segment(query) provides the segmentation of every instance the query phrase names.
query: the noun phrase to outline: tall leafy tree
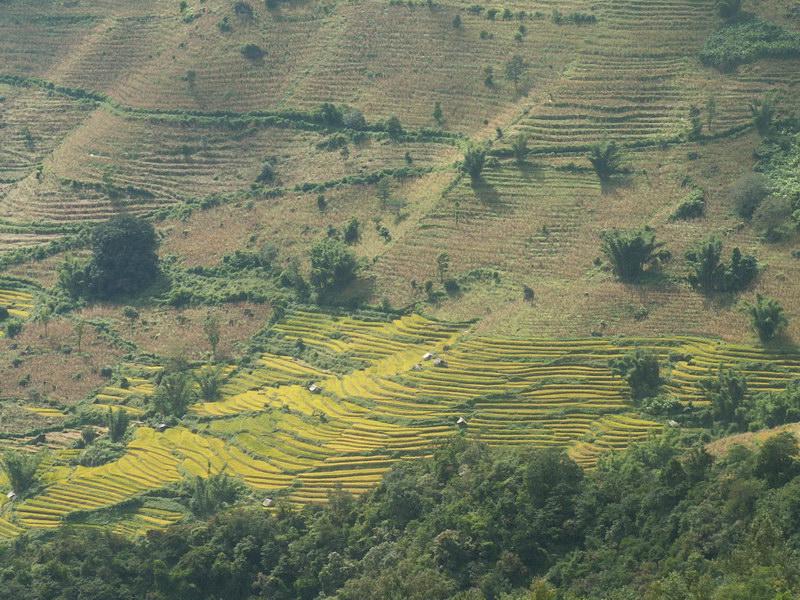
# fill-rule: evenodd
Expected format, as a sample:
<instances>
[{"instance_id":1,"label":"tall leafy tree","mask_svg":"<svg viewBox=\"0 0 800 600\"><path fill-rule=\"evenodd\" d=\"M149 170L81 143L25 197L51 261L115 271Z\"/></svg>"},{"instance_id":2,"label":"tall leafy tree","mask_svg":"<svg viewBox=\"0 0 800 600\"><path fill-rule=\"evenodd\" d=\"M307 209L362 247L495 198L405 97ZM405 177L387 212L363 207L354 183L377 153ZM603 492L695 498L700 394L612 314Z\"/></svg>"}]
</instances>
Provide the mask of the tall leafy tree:
<instances>
[{"instance_id":1,"label":"tall leafy tree","mask_svg":"<svg viewBox=\"0 0 800 600\"><path fill-rule=\"evenodd\" d=\"M640 279L646 269L669 258L669 252L663 249L664 243L655 242L655 232L651 229L647 227L637 230L612 230L601 233L602 251L610 262L614 272L620 280L627 282L634 282Z\"/></svg>"}]
</instances>

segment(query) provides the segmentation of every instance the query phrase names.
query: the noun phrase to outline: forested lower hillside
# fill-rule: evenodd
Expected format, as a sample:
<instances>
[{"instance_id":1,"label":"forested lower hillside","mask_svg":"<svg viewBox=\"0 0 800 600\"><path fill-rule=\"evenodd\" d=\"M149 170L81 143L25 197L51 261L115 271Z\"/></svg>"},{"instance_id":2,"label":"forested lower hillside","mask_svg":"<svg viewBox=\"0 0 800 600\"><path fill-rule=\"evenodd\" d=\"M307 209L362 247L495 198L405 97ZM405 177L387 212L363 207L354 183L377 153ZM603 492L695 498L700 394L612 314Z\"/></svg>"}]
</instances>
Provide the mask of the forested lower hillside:
<instances>
[{"instance_id":1,"label":"forested lower hillside","mask_svg":"<svg viewBox=\"0 0 800 600\"><path fill-rule=\"evenodd\" d=\"M533 0L494 4L440 0L0 0L0 577L8 597L57 598L488 598L793 598L798 592L792 492L798 457L793 435L800 417L800 5L794 0Z\"/></svg>"}]
</instances>

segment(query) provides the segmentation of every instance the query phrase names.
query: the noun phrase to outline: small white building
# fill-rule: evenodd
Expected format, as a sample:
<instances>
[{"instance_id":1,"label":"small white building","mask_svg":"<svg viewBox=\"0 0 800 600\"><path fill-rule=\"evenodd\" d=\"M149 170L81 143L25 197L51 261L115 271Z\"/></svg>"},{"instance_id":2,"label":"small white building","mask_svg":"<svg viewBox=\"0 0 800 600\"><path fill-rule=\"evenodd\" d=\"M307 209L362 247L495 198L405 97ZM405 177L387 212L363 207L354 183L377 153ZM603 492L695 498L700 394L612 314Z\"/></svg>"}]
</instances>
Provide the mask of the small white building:
<instances>
[{"instance_id":1,"label":"small white building","mask_svg":"<svg viewBox=\"0 0 800 600\"><path fill-rule=\"evenodd\" d=\"M314 394L319 394L322 390L322 388L315 383L313 383L308 387L308 391Z\"/></svg>"}]
</instances>

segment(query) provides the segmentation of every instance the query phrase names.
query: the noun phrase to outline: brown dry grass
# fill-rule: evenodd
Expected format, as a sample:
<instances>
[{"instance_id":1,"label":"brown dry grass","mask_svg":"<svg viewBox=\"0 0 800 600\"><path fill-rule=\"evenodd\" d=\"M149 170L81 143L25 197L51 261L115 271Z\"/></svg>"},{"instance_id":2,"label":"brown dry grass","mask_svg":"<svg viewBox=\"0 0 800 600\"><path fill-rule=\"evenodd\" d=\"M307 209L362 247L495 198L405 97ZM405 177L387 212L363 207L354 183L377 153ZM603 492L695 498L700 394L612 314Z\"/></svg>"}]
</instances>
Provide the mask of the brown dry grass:
<instances>
[{"instance_id":1,"label":"brown dry grass","mask_svg":"<svg viewBox=\"0 0 800 600\"><path fill-rule=\"evenodd\" d=\"M718 457L727 454L731 448L737 445L741 445L752 448L763 442L767 439L783 432L790 432L800 439L800 423L794 423L781 426L756 432L750 432L732 435L709 443L706 447L710 454Z\"/></svg>"}]
</instances>

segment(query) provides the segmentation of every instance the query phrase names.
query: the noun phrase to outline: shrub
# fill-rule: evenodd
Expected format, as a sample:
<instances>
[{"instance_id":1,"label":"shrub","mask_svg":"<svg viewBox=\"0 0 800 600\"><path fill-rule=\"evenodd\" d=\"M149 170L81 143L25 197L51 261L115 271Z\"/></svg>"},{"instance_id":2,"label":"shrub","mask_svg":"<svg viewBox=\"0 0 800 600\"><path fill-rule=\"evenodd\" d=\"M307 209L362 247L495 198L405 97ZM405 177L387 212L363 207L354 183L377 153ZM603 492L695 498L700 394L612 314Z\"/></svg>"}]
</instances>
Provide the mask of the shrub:
<instances>
[{"instance_id":1,"label":"shrub","mask_svg":"<svg viewBox=\"0 0 800 600\"><path fill-rule=\"evenodd\" d=\"M486 150L482 146L470 145L465 152L461 167L463 172L467 173L470 177L473 183L480 180L486 161Z\"/></svg>"},{"instance_id":2,"label":"shrub","mask_svg":"<svg viewBox=\"0 0 800 600\"><path fill-rule=\"evenodd\" d=\"M344 119L344 114L340 109L331 103L327 102L321 105L316 116L317 120L326 125L333 127L335 127L343 125Z\"/></svg>"},{"instance_id":3,"label":"shrub","mask_svg":"<svg viewBox=\"0 0 800 600\"><path fill-rule=\"evenodd\" d=\"M655 242L655 232L648 227L638 230L612 230L601 233L602 245L602 250L611 264L614 272L621 281L632 282L640 279L646 268L651 267L669 259L669 253L662 249L664 244Z\"/></svg>"},{"instance_id":4,"label":"shrub","mask_svg":"<svg viewBox=\"0 0 800 600\"><path fill-rule=\"evenodd\" d=\"M447 294L451 295L455 295L459 293L461 289L460 285L456 279L453 278L449 278L444 281L444 288Z\"/></svg>"},{"instance_id":5,"label":"shrub","mask_svg":"<svg viewBox=\"0 0 800 600\"><path fill-rule=\"evenodd\" d=\"M207 478L196 476L193 481L189 508L196 517L208 517L218 512L226 506L234 503L242 491L241 484L224 473L214 474L209 474Z\"/></svg>"},{"instance_id":6,"label":"shrub","mask_svg":"<svg viewBox=\"0 0 800 600\"><path fill-rule=\"evenodd\" d=\"M273 165L269 161L265 161L259 174L256 178L256 181L260 183L272 183L275 179L275 173Z\"/></svg>"},{"instance_id":7,"label":"shrub","mask_svg":"<svg viewBox=\"0 0 800 600\"><path fill-rule=\"evenodd\" d=\"M698 218L704 215L705 207L705 194L703 190L695 188L685 197L681 201L670 217L672 221Z\"/></svg>"},{"instance_id":8,"label":"shrub","mask_svg":"<svg viewBox=\"0 0 800 600\"><path fill-rule=\"evenodd\" d=\"M775 111L774 107L770 99L754 100L750 105L750 110L754 125L760 134L765 135L770 131Z\"/></svg>"},{"instance_id":9,"label":"shrub","mask_svg":"<svg viewBox=\"0 0 800 600\"><path fill-rule=\"evenodd\" d=\"M638 401L643 399L657 396L663 381L660 375L660 369L657 355L647 350L637 349L620 358L610 360L609 365L614 373L624 377L630 387L632 398Z\"/></svg>"},{"instance_id":10,"label":"shrub","mask_svg":"<svg viewBox=\"0 0 800 600\"><path fill-rule=\"evenodd\" d=\"M262 59L265 53L257 44L250 43L241 47L240 51L243 56L247 59L252 61L256 61Z\"/></svg>"},{"instance_id":11,"label":"shrub","mask_svg":"<svg viewBox=\"0 0 800 600\"><path fill-rule=\"evenodd\" d=\"M794 208L791 201L786 198L774 196L767 196L754 211L752 219L753 225L764 237L768 242L776 242L788 237L797 226L792 217Z\"/></svg>"},{"instance_id":12,"label":"shrub","mask_svg":"<svg viewBox=\"0 0 800 600\"><path fill-rule=\"evenodd\" d=\"M367 123L363 113L356 109L350 108L342 113L342 125L351 129L361 130L366 128Z\"/></svg>"},{"instance_id":13,"label":"shrub","mask_svg":"<svg viewBox=\"0 0 800 600\"><path fill-rule=\"evenodd\" d=\"M743 255L738 247L733 249L730 262L728 266L721 261L722 251L722 243L718 238L712 237L702 243L694 249L687 252L686 257L692 271L687 278L691 286L706 293L740 291L752 283L758 273L758 261L753 255Z\"/></svg>"},{"instance_id":14,"label":"shrub","mask_svg":"<svg viewBox=\"0 0 800 600\"><path fill-rule=\"evenodd\" d=\"M435 122L440 126L444 122L444 118L443 113L440 102L436 101L434 107L432 115Z\"/></svg>"},{"instance_id":15,"label":"shrub","mask_svg":"<svg viewBox=\"0 0 800 600\"><path fill-rule=\"evenodd\" d=\"M5 321L4 329L7 337L11 339L17 337L21 332L23 327L22 323L19 319L13 318Z\"/></svg>"},{"instance_id":16,"label":"shrub","mask_svg":"<svg viewBox=\"0 0 800 600\"><path fill-rule=\"evenodd\" d=\"M719 16L729 20L733 20L740 15L742 0L716 0L715 5Z\"/></svg>"},{"instance_id":17,"label":"shrub","mask_svg":"<svg viewBox=\"0 0 800 600\"><path fill-rule=\"evenodd\" d=\"M453 28L458 29L462 28L462 21L460 15L456 14L453 18L452 20L452 24Z\"/></svg>"},{"instance_id":18,"label":"shrub","mask_svg":"<svg viewBox=\"0 0 800 600\"><path fill-rule=\"evenodd\" d=\"M400 121L398 117L392 115L387 121L385 127L387 132L392 139L396 139L403 135L404 130Z\"/></svg>"},{"instance_id":19,"label":"shrub","mask_svg":"<svg viewBox=\"0 0 800 600\"><path fill-rule=\"evenodd\" d=\"M596 173L601 181L608 181L613 175L626 172L623 163L623 159L621 151L616 142L612 141L605 141L592 146L589 157L589 160Z\"/></svg>"},{"instance_id":20,"label":"shrub","mask_svg":"<svg viewBox=\"0 0 800 600\"><path fill-rule=\"evenodd\" d=\"M193 386L193 382L185 372L174 372L164 375L153 397L153 407L160 415L182 417L188 408L196 399L196 394Z\"/></svg>"},{"instance_id":21,"label":"shrub","mask_svg":"<svg viewBox=\"0 0 800 600\"><path fill-rule=\"evenodd\" d=\"M6 450L3 454L3 467L13 491L21 496L27 492L34 486L37 481L37 477L36 473L41 458L41 454L36 454L18 451Z\"/></svg>"},{"instance_id":22,"label":"shrub","mask_svg":"<svg viewBox=\"0 0 800 600\"><path fill-rule=\"evenodd\" d=\"M736 213L743 218L750 219L759 205L770 192L768 179L764 175L755 173L750 173L739 178L733 185L730 192L732 200Z\"/></svg>"},{"instance_id":23,"label":"shrub","mask_svg":"<svg viewBox=\"0 0 800 600\"><path fill-rule=\"evenodd\" d=\"M345 243L349 244L353 244L357 243L360 239L360 224L357 218L353 217L349 221L344 228L343 233L343 238Z\"/></svg>"},{"instance_id":24,"label":"shrub","mask_svg":"<svg viewBox=\"0 0 800 600\"><path fill-rule=\"evenodd\" d=\"M520 81L529 69L529 65L520 55L514 55L505 66L505 78L514 83L515 87L518 87Z\"/></svg>"},{"instance_id":25,"label":"shrub","mask_svg":"<svg viewBox=\"0 0 800 600\"><path fill-rule=\"evenodd\" d=\"M747 305L747 309L750 315L752 325L762 342L771 341L775 336L789 324L782 307L777 300L757 294L755 302Z\"/></svg>"},{"instance_id":26,"label":"shrub","mask_svg":"<svg viewBox=\"0 0 800 600\"><path fill-rule=\"evenodd\" d=\"M4 306L0 306L0 321L4 321L8 319L10 317L10 313L8 309Z\"/></svg>"},{"instance_id":27,"label":"shrub","mask_svg":"<svg viewBox=\"0 0 800 600\"><path fill-rule=\"evenodd\" d=\"M358 264L355 256L344 243L330 238L326 238L314 244L310 254L311 270L310 277L311 285L322 295L342 288L351 283L356 278L358 270Z\"/></svg>"},{"instance_id":28,"label":"shrub","mask_svg":"<svg viewBox=\"0 0 800 600\"><path fill-rule=\"evenodd\" d=\"M236 15L243 18L252 19L254 15L254 12L252 6L246 2L242 1L239 1L234 4L234 11Z\"/></svg>"},{"instance_id":29,"label":"shrub","mask_svg":"<svg viewBox=\"0 0 800 600\"><path fill-rule=\"evenodd\" d=\"M800 34L789 32L778 26L755 18L728 24L709 37L700 53L700 59L704 64L726 71L734 69L737 65L749 63L762 58L786 58L800 56Z\"/></svg>"}]
</instances>

